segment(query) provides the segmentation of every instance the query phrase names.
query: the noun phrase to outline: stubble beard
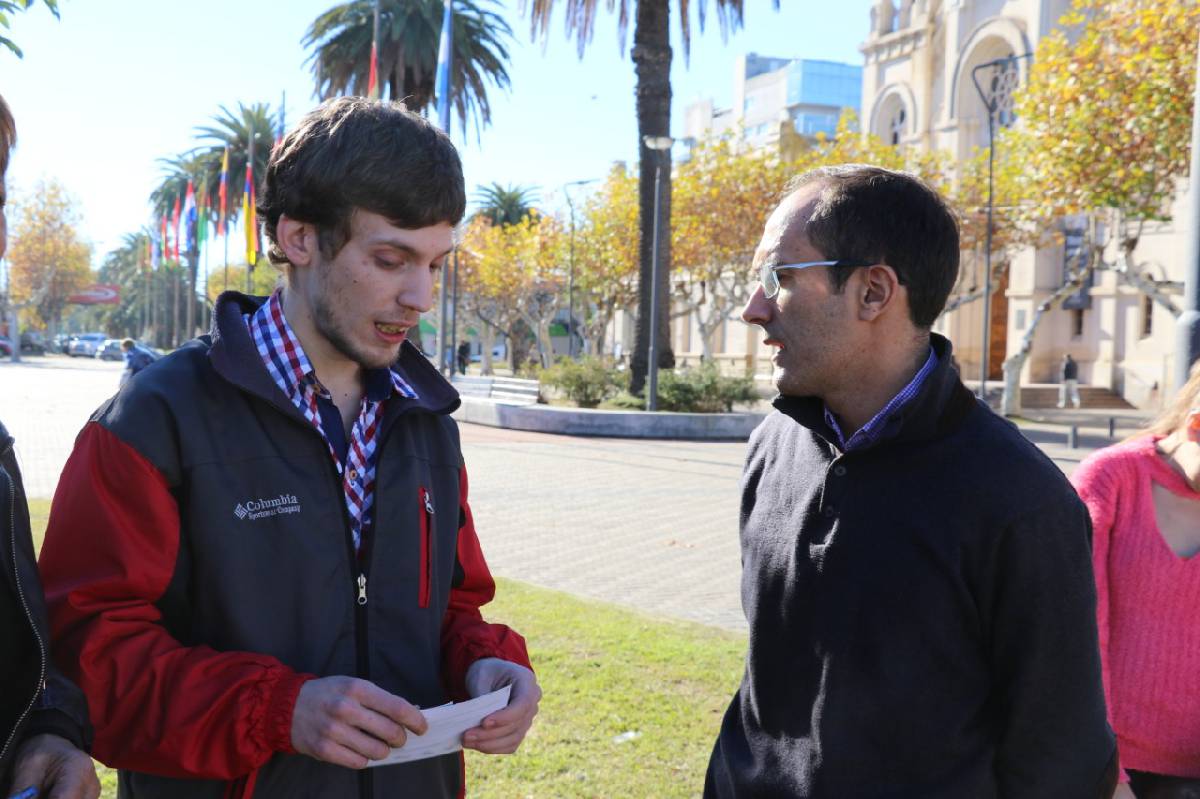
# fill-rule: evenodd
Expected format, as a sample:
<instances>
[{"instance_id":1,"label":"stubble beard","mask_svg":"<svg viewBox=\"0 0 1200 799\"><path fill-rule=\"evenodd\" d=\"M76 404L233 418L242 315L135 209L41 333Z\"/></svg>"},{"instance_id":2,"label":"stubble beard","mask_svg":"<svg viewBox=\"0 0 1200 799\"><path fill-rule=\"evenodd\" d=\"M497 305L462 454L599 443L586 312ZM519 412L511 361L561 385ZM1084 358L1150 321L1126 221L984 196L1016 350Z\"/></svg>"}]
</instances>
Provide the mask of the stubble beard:
<instances>
[{"instance_id":1,"label":"stubble beard","mask_svg":"<svg viewBox=\"0 0 1200 799\"><path fill-rule=\"evenodd\" d=\"M334 305L327 290L329 285L325 283L321 294L314 305L313 312L314 324L318 332L340 353L364 369L390 368L398 357L398 351L387 358L357 347L334 310Z\"/></svg>"}]
</instances>

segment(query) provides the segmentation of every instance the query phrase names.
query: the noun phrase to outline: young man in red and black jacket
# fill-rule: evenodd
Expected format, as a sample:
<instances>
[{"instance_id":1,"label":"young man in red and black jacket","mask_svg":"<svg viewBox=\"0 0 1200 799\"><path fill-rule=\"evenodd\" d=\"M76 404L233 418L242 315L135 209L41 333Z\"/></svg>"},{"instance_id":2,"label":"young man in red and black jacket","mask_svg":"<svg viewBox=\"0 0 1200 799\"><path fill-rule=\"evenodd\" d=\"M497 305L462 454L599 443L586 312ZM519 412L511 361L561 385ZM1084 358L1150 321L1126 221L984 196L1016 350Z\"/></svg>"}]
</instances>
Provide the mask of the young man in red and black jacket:
<instances>
[{"instance_id":1,"label":"young man in red and black jacket","mask_svg":"<svg viewBox=\"0 0 1200 799\"><path fill-rule=\"evenodd\" d=\"M515 751L535 715L540 694L521 636L480 616L495 590L473 527L457 428L448 414L458 406L457 394L408 341L405 334L432 305L434 278L450 250L466 204L460 160L446 136L398 105L342 97L311 112L272 152L258 209L266 224L270 259L285 271L285 286L266 300L228 293L218 300L212 334L149 366L100 409L81 434L59 485L41 561L58 660L85 690L96 729L94 754L119 769L122 797L454 797L464 792L459 754L364 770L363 766L426 727L419 709L512 686L510 704L464 735L464 745L492 754Z\"/></svg>"}]
</instances>

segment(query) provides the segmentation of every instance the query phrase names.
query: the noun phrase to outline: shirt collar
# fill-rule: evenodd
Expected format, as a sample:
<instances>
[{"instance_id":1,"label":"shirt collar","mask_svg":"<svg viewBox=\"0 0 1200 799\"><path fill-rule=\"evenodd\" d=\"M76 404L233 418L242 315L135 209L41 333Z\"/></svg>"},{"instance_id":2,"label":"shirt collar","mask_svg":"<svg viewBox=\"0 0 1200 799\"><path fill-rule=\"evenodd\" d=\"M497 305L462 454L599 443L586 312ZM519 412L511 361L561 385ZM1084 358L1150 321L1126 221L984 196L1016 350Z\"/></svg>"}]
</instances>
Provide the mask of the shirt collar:
<instances>
[{"instance_id":1,"label":"shirt collar","mask_svg":"<svg viewBox=\"0 0 1200 799\"><path fill-rule=\"evenodd\" d=\"M938 357L931 346L928 356L924 364L906 386L899 391L892 399L861 428L847 438L843 432L835 416L828 406L824 406L825 422L835 435L837 444L843 452L863 449L877 442L897 413L917 395L928 377L938 365Z\"/></svg>"},{"instance_id":2,"label":"shirt collar","mask_svg":"<svg viewBox=\"0 0 1200 799\"><path fill-rule=\"evenodd\" d=\"M277 289L255 312L244 317L250 333L268 371L278 386L291 398L306 385L311 383L321 395L329 395L319 380L299 341L287 320L282 308L281 289ZM393 393L411 399L418 398L415 390L395 371L385 368L364 369L364 385L366 398L373 402L385 400Z\"/></svg>"}]
</instances>

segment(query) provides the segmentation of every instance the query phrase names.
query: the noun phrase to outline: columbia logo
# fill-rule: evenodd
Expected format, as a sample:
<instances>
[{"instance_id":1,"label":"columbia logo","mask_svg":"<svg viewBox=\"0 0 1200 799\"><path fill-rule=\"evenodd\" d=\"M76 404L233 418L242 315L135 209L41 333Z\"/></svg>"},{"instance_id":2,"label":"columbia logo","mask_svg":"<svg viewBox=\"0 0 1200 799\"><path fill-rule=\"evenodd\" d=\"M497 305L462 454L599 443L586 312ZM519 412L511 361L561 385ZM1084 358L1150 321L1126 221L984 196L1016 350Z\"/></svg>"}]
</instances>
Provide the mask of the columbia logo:
<instances>
[{"instance_id":1,"label":"columbia logo","mask_svg":"<svg viewBox=\"0 0 1200 799\"><path fill-rule=\"evenodd\" d=\"M297 496L290 494L280 494L275 497L267 498L249 499L236 505L233 512L236 518L240 520L253 520L285 514L299 513L301 509Z\"/></svg>"}]
</instances>

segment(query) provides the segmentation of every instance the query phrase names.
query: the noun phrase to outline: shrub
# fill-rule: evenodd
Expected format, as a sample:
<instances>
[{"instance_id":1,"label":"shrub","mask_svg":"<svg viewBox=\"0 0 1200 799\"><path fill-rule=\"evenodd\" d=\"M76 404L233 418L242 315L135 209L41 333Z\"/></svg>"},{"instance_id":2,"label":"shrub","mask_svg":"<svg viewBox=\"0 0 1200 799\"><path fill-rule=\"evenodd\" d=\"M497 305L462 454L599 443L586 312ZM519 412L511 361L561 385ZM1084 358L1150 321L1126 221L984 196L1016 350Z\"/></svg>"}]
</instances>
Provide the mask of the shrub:
<instances>
[{"instance_id":1,"label":"shrub","mask_svg":"<svg viewBox=\"0 0 1200 799\"><path fill-rule=\"evenodd\" d=\"M658 387L659 409L670 411L710 413L731 412L735 403L752 401L759 398L752 377L723 375L718 365L711 361L696 367L683 369L678 372L666 371L660 374Z\"/></svg>"},{"instance_id":2,"label":"shrub","mask_svg":"<svg viewBox=\"0 0 1200 799\"><path fill-rule=\"evenodd\" d=\"M577 360L565 358L539 373L539 379L543 385L551 386L560 390L581 408L594 408L606 399L614 395L626 385L626 374L616 369L609 361L593 356L585 356Z\"/></svg>"}]
</instances>

